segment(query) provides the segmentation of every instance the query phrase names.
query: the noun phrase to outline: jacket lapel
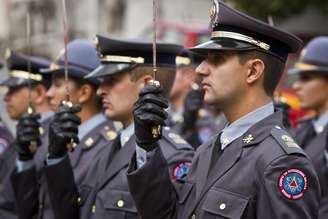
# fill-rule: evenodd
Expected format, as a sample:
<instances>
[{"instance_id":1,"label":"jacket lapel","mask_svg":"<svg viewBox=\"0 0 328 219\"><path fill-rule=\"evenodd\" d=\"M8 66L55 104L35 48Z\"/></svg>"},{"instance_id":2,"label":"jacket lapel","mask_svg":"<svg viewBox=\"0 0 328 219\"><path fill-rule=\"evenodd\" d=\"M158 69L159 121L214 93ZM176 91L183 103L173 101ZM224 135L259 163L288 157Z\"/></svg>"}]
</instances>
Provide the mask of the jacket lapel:
<instances>
[{"instance_id":1,"label":"jacket lapel","mask_svg":"<svg viewBox=\"0 0 328 219\"><path fill-rule=\"evenodd\" d=\"M132 135L127 143L113 156L111 161L110 162L107 166L105 172L104 170L104 175L103 179L99 185L98 190L98 191L102 189L112 177L116 175L117 173L118 172L128 165L130 161L133 154L134 154L136 145L135 141L135 137L136 136ZM107 160L109 159L104 159Z\"/></svg>"},{"instance_id":2,"label":"jacket lapel","mask_svg":"<svg viewBox=\"0 0 328 219\"><path fill-rule=\"evenodd\" d=\"M214 147L213 146L214 141L215 143L215 138L206 148L204 151L203 150L199 156L199 169L203 171L200 171L198 175L197 173L196 184L196 198L199 197L200 194L207 180L208 174L209 169L211 160L208 158L210 158Z\"/></svg>"},{"instance_id":3,"label":"jacket lapel","mask_svg":"<svg viewBox=\"0 0 328 219\"><path fill-rule=\"evenodd\" d=\"M210 169L208 175L205 185L202 190L199 197L201 199L204 194L209 190L211 186L223 176L239 159L241 157L243 144L241 138L240 138L236 140L231 144L231 145L226 148L218 160L213 167L211 171Z\"/></svg>"}]
</instances>

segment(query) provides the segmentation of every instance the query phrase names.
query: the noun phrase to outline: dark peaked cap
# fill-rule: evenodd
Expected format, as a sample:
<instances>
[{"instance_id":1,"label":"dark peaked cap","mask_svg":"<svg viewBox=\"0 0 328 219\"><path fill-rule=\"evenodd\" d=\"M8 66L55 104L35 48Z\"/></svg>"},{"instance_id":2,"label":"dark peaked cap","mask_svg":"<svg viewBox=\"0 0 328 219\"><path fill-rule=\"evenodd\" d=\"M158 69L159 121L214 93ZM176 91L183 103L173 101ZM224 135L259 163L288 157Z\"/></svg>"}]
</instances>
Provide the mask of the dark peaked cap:
<instances>
[{"instance_id":1,"label":"dark peaked cap","mask_svg":"<svg viewBox=\"0 0 328 219\"><path fill-rule=\"evenodd\" d=\"M231 50L236 51L241 50L250 50L257 49L279 57L284 60L286 59L289 53L298 51L302 46L302 42L299 38L292 34L281 30L240 12L232 8L220 1L214 0L214 3L210 13L211 14L212 32L211 40L195 47L190 50L197 52L206 52L210 50Z\"/></svg>"},{"instance_id":2,"label":"dark peaked cap","mask_svg":"<svg viewBox=\"0 0 328 219\"><path fill-rule=\"evenodd\" d=\"M144 39L122 40L113 38L109 38L98 35L96 37L96 47L99 54L102 65L94 71L85 77L88 78L99 77L109 75L117 74L131 69L138 65L152 66L153 61L152 42ZM159 42L156 44L157 50L157 66L176 66L176 56L181 53L183 47L179 45L175 44L165 43Z\"/></svg>"},{"instance_id":3,"label":"dark peaked cap","mask_svg":"<svg viewBox=\"0 0 328 219\"><path fill-rule=\"evenodd\" d=\"M40 74L41 69L44 68L49 67L51 62L49 60L39 57L25 55L11 50L7 48L5 57L8 70L9 70L9 77L0 82L0 86L4 86L13 87L19 86L28 85L29 81L32 83L41 83L45 80L50 80L50 78L47 78ZM28 72L28 63L30 63L30 72Z\"/></svg>"}]
</instances>

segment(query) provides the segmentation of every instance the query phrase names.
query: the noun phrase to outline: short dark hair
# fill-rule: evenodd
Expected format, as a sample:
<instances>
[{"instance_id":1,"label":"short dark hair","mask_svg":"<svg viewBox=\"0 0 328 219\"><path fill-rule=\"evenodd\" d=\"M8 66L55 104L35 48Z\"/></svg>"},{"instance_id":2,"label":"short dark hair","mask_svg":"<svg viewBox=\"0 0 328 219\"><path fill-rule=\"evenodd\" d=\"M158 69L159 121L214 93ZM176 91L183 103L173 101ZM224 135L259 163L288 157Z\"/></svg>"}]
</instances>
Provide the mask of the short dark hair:
<instances>
[{"instance_id":1,"label":"short dark hair","mask_svg":"<svg viewBox=\"0 0 328 219\"><path fill-rule=\"evenodd\" d=\"M99 110L103 109L102 108L102 98L97 95L96 92L98 88L98 85L93 84L82 78L75 77L73 76L69 76L68 79L72 80L75 85L77 88L81 88L84 85L89 85L92 89L95 92L91 92L93 93L93 98L98 109ZM54 76L53 74L52 80L56 79L57 78L65 78L65 76L60 74L59 75L55 74Z\"/></svg>"},{"instance_id":2,"label":"short dark hair","mask_svg":"<svg viewBox=\"0 0 328 219\"><path fill-rule=\"evenodd\" d=\"M157 70L156 76L156 80L159 81L163 88L163 95L166 97L170 96L169 95L175 79L176 69L175 67L167 66L159 66ZM145 75L152 75L154 69L150 66L137 66L137 67L131 70L131 80L134 81L138 80L140 78Z\"/></svg>"},{"instance_id":3,"label":"short dark hair","mask_svg":"<svg viewBox=\"0 0 328 219\"><path fill-rule=\"evenodd\" d=\"M262 60L263 61L265 65L264 74L264 79L263 86L266 93L268 95L272 97L277 86L278 85L284 70L285 64L285 63L282 59L270 54L257 50L249 50L251 51L247 51L237 52L236 55L238 56L240 64L244 64L248 60L257 58Z\"/></svg>"}]
</instances>

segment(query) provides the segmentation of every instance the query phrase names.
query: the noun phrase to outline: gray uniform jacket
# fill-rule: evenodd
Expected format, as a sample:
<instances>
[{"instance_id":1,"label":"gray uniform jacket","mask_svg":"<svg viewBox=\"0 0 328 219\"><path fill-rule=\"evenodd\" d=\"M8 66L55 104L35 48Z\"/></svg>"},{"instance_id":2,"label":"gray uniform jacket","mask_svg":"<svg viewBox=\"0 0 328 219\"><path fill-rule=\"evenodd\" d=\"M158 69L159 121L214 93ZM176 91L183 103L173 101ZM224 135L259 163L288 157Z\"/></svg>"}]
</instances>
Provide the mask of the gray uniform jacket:
<instances>
[{"instance_id":1,"label":"gray uniform jacket","mask_svg":"<svg viewBox=\"0 0 328 219\"><path fill-rule=\"evenodd\" d=\"M74 183L70 167L69 160L65 160L59 164L47 167L47 174L50 194L53 205L56 210L56 219L75 219L79 218L88 219L128 219L138 218L137 211L133 199L129 192L126 176L126 171L131 158L135 153L136 142L133 134L126 144L118 150L114 150L119 141L115 140L103 150L102 155L94 164L90 169L85 180L79 188ZM160 145L163 151L164 156L168 163L169 172L167 168L162 171L169 175L171 179L178 175L177 171L181 173L191 161L193 154L192 147L185 142L181 137L166 130L163 130L163 136ZM145 185L148 183L141 178L140 182Z\"/></svg>"},{"instance_id":2,"label":"gray uniform jacket","mask_svg":"<svg viewBox=\"0 0 328 219\"><path fill-rule=\"evenodd\" d=\"M305 151L311 160L314 166L319 178L321 189L321 201L320 206L319 215L318 219L324 219L328 218L328 167L326 162L327 162L324 158L324 151L327 147L328 141L327 143L328 131L326 126L326 129L310 141L306 146Z\"/></svg>"},{"instance_id":3,"label":"gray uniform jacket","mask_svg":"<svg viewBox=\"0 0 328 219\"><path fill-rule=\"evenodd\" d=\"M191 218L214 219L224 218L239 219L287 219L313 219L318 217L320 190L319 183L313 166L303 151L282 128L282 114L278 112L265 118L251 127L242 137L238 138L225 148L221 156L209 173L210 160L212 153L214 140L204 144L198 149L192 162L190 172L182 183L181 188L177 194L169 179L169 176L162 173L167 165L161 151L158 147L141 168L137 170L134 157L128 171L128 179L130 191L136 203L138 211L143 219L187 219Z\"/></svg>"},{"instance_id":4,"label":"gray uniform jacket","mask_svg":"<svg viewBox=\"0 0 328 219\"><path fill-rule=\"evenodd\" d=\"M13 171L15 171L16 165L17 153L15 148L16 146L14 141L5 152L3 161L1 164L1 175L5 174L4 175L4 183L3 187L0 192L0 219L11 219L18 218L17 214L18 214L15 203L15 188L11 183L10 176ZM37 168L40 168L40 165L44 159L45 153L47 149L48 141L48 129L51 119L52 118L48 117L41 122L41 137L42 145L38 149L34 157L34 163L39 164Z\"/></svg>"},{"instance_id":5,"label":"gray uniform jacket","mask_svg":"<svg viewBox=\"0 0 328 219\"><path fill-rule=\"evenodd\" d=\"M50 219L54 218L53 208L50 202L46 180L44 164L45 158L41 161L42 168L38 169L38 163L36 163L36 167L24 171L19 173L15 172L12 175L12 184L14 185L16 196L16 200L18 208L19 218L23 219L39 218ZM72 152L69 156L73 165L74 175L77 183L80 183L85 176L89 167L91 161L100 154L105 145L111 140L111 133L116 133L113 125L111 121L105 120L90 130L83 138L77 146L74 152ZM65 179L60 179L64 182L65 182Z\"/></svg>"},{"instance_id":6,"label":"gray uniform jacket","mask_svg":"<svg viewBox=\"0 0 328 219\"><path fill-rule=\"evenodd\" d=\"M298 144L304 149L306 148L309 143L317 134L315 130L314 126L312 122L312 119L307 119L305 120L304 120L299 123L299 127L293 131L293 136Z\"/></svg>"}]
</instances>

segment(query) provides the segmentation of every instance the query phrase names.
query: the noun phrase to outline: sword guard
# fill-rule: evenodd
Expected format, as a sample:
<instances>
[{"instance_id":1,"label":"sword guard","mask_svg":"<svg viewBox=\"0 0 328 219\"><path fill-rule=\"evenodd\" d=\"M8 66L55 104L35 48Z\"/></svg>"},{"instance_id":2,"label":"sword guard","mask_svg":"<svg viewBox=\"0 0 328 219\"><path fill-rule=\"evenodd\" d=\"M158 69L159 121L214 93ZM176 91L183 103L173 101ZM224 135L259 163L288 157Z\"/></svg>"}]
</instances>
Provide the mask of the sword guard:
<instances>
[{"instance_id":1,"label":"sword guard","mask_svg":"<svg viewBox=\"0 0 328 219\"><path fill-rule=\"evenodd\" d=\"M73 152L75 149L77 145L76 141L75 143L73 139L71 139L71 142L66 145L67 148L69 152Z\"/></svg>"},{"instance_id":2,"label":"sword guard","mask_svg":"<svg viewBox=\"0 0 328 219\"><path fill-rule=\"evenodd\" d=\"M148 85L154 86L158 88L161 86L159 81L155 80L151 79L153 80L149 80L148 83Z\"/></svg>"},{"instance_id":3,"label":"sword guard","mask_svg":"<svg viewBox=\"0 0 328 219\"><path fill-rule=\"evenodd\" d=\"M31 115L32 113L33 115L34 111L32 107L30 106L28 106L27 111L27 113Z\"/></svg>"},{"instance_id":4,"label":"sword guard","mask_svg":"<svg viewBox=\"0 0 328 219\"><path fill-rule=\"evenodd\" d=\"M29 147L28 147L30 152L33 154L37 151L37 148L38 146L36 141L31 141Z\"/></svg>"}]
</instances>

